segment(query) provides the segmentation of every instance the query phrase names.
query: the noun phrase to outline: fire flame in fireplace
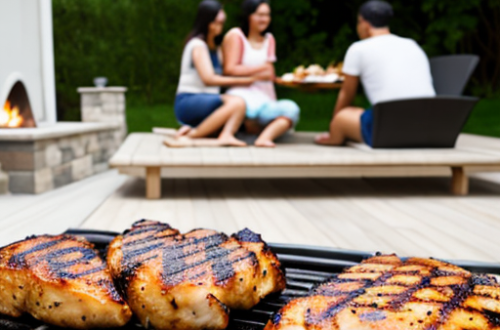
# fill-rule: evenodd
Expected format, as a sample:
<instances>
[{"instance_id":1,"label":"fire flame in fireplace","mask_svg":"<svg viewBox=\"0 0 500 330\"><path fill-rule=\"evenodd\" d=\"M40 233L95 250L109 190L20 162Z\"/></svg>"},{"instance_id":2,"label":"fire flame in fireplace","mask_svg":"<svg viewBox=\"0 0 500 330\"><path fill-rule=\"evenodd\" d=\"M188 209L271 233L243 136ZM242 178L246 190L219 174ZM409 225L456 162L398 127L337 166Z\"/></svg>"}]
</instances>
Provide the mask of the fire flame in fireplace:
<instances>
[{"instance_id":1,"label":"fire flame in fireplace","mask_svg":"<svg viewBox=\"0 0 500 330\"><path fill-rule=\"evenodd\" d=\"M12 107L9 101L6 101L2 110L0 107L0 127L16 128L21 126L23 123L23 118L20 114L20 111L18 107Z\"/></svg>"}]
</instances>

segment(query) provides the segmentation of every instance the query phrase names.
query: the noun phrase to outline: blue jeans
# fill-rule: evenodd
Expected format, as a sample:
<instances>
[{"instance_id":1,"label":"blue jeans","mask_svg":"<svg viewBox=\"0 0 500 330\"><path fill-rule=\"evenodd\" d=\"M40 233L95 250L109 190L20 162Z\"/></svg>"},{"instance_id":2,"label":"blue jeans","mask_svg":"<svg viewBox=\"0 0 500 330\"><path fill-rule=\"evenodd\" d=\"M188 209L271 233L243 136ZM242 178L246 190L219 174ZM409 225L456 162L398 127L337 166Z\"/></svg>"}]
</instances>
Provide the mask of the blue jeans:
<instances>
[{"instance_id":1,"label":"blue jeans","mask_svg":"<svg viewBox=\"0 0 500 330\"><path fill-rule=\"evenodd\" d=\"M176 96L174 108L176 117L179 123L193 127L196 127L200 124L217 109L222 106L223 102L219 94L197 94L181 93Z\"/></svg>"}]
</instances>

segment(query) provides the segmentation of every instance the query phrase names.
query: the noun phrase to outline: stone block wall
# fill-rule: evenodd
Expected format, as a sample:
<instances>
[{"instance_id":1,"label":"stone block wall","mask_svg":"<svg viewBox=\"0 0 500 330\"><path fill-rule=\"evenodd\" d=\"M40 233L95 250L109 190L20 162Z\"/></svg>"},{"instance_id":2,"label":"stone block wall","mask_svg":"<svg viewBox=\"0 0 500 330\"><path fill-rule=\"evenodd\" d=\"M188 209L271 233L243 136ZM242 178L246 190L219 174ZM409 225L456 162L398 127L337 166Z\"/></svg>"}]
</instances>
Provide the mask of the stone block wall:
<instances>
[{"instance_id":1,"label":"stone block wall","mask_svg":"<svg viewBox=\"0 0 500 330\"><path fill-rule=\"evenodd\" d=\"M8 173L9 179L9 189L10 193L37 194L52 190L83 179L95 174L100 173L108 169L108 161L118 149L122 140L121 133L117 128L98 132L92 132L56 138L52 138L33 141L0 141L0 160L4 171Z\"/></svg>"},{"instance_id":2,"label":"stone block wall","mask_svg":"<svg viewBox=\"0 0 500 330\"><path fill-rule=\"evenodd\" d=\"M126 105L125 92L128 90L124 87L82 87L77 90L81 96L81 110L82 122L99 122L114 123L120 125L120 131L122 136L122 140L127 136L126 112Z\"/></svg>"},{"instance_id":3,"label":"stone block wall","mask_svg":"<svg viewBox=\"0 0 500 330\"><path fill-rule=\"evenodd\" d=\"M7 194L9 191L8 182L8 175L4 172L2 171L2 167L0 163L0 195Z\"/></svg>"}]
</instances>

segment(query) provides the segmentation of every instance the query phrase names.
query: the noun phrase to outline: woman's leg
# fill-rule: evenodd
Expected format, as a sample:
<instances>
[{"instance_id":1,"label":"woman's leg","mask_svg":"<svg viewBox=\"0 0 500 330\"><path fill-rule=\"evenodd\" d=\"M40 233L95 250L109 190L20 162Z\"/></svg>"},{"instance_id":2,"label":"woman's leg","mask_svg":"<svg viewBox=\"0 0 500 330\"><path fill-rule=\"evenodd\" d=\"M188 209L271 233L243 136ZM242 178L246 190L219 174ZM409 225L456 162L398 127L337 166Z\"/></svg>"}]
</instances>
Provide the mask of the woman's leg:
<instances>
[{"instance_id":1,"label":"woman's leg","mask_svg":"<svg viewBox=\"0 0 500 330\"><path fill-rule=\"evenodd\" d=\"M276 146L274 142L275 139L282 135L288 130L292 127L292 123L290 119L283 117L279 117L270 123L259 136L255 142L255 146L260 147L267 147L272 148Z\"/></svg>"},{"instance_id":2,"label":"woman's leg","mask_svg":"<svg viewBox=\"0 0 500 330\"><path fill-rule=\"evenodd\" d=\"M261 147L275 147L274 140L285 133L288 130L295 125L299 117L300 109L294 101L283 100L269 104L264 110L258 118L264 122L270 122L259 136L255 143L256 146Z\"/></svg>"},{"instance_id":3,"label":"woman's leg","mask_svg":"<svg viewBox=\"0 0 500 330\"><path fill-rule=\"evenodd\" d=\"M219 140L225 143L236 146L245 146L246 143L235 138L234 135L241 125L245 117L246 105L242 98L229 95L221 95L221 97L223 104L209 116L199 125L188 133L187 136L191 138L200 138L208 136L218 131L222 126L222 131L219 136Z\"/></svg>"}]
</instances>

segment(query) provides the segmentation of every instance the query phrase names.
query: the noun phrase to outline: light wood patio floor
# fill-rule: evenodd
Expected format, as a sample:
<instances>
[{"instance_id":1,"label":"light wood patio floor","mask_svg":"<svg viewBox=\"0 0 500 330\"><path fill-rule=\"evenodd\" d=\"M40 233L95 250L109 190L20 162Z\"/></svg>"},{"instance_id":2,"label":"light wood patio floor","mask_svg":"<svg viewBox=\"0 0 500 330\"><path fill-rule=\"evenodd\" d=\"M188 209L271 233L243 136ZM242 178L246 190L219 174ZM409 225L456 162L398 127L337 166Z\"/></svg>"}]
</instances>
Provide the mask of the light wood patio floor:
<instances>
[{"instance_id":1,"label":"light wood patio floor","mask_svg":"<svg viewBox=\"0 0 500 330\"><path fill-rule=\"evenodd\" d=\"M450 197L448 190L450 178L347 179L257 179L253 180L231 179L205 179L162 180L164 195L161 200L145 200L144 195L144 180L131 178L120 188L82 224L83 228L123 231L135 221L144 218L167 222L183 231L204 227L220 230L229 234L246 227L263 234L264 239L271 242L306 244L369 251L395 252L401 255L500 262L500 174L493 173L474 176L471 182L471 195L466 197Z\"/></svg>"},{"instance_id":2,"label":"light wood patio floor","mask_svg":"<svg viewBox=\"0 0 500 330\"><path fill-rule=\"evenodd\" d=\"M170 179L161 181L164 194L160 200L148 200L144 198L144 179L121 176L115 171L111 171L39 196L0 196L0 247L31 234L57 234L71 227L119 231L127 229L134 221L145 218L167 222L183 231L199 227L215 228L229 234L246 227L263 234L264 239L270 242L318 245L368 251L396 252L401 255L431 256L441 258L500 262L500 173L476 174L472 176L470 196L456 197L449 194L450 177L433 177L378 179L347 178L341 179L323 179L319 178L301 179ZM464 148L480 149L495 156L500 155L500 139L470 139L462 141Z\"/></svg>"}]
</instances>

